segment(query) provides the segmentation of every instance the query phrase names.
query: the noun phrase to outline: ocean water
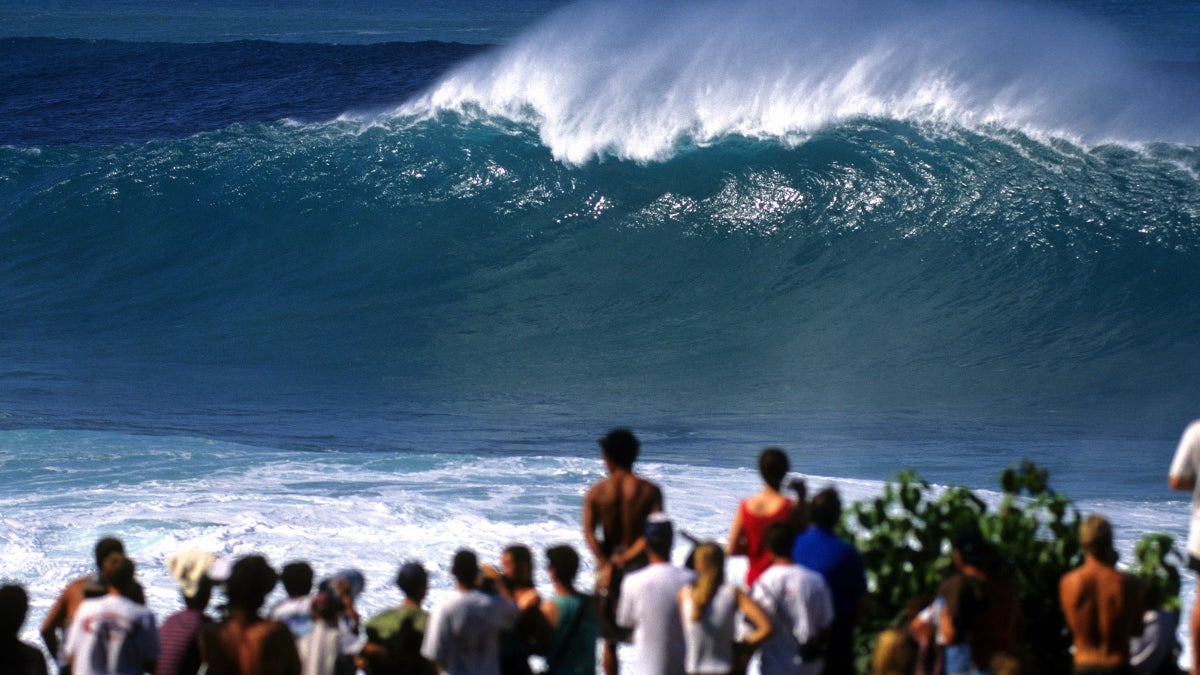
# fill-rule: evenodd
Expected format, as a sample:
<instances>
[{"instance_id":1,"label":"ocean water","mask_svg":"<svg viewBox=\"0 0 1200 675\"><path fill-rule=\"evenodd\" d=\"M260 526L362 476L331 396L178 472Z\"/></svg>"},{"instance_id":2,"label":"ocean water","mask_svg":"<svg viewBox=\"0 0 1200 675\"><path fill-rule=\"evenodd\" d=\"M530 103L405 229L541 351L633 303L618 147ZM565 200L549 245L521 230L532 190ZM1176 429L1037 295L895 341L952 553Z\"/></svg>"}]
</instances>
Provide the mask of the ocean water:
<instances>
[{"instance_id":1,"label":"ocean water","mask_svg":"<svg viewBox=\"0 0 1200 675\"><path fill-rule=\"evenodd\" d=\"M354 565L367 573L366 614L400 601L389 580L401 559L422 559L434 570L433 601L448 592L447 562L460 545L493 559L510 542L579 544L580 496L602 474L595 439L612 425L630 425L644 440L642 471L664 486L668 511L695 536L723 538L738 498L758 489L753 463L762 445L781 444L814 488L833 482L852 499L869 495L899 469L911 466L935 482L993 490L1001 469L1026 457L1050 468L1054 486L1113 519L1123 548L1149 530L1185 537L1189 497L1165 490L1165 472L1181 429L1200 412L1200 9L1184 2L842 3L760 1L638 4L629 2L336 3L0 3L0 578L26 584L33 598L28 639L66 578L86 571L94 539L113 532L125 538L160 617L179 606L162 561L182 547L312 561L319 574Z\"/></svg>"}]
</instances>

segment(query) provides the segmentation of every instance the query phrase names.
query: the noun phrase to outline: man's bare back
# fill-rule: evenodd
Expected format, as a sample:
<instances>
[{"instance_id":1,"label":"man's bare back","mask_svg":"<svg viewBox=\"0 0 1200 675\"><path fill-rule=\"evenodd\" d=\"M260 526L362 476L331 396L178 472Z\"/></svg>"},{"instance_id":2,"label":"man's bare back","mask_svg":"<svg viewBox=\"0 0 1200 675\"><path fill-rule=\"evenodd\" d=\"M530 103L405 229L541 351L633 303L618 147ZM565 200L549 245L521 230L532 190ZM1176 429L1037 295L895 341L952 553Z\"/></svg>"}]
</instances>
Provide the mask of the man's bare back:
<instances>
[{"instance_id":1,"label":"man's bare back","mask_svg":"<svg viewBox=\"0 0 1200 675\"><path fill-rule=\"evenodd\" d=\"M249 619L243 615L234 615L222 623L206 626L203 646L210 673L217 675L292 675L300 672L300 664L292 635L285 625L272 620Z\"/></svg>"},{"instance_id":2,"label":"man's bare back","mask_svg":"<svg viewBox=\"0 0 1200 675\"><path fill-rule=\"evenodd\" d=\"M627 471L616 470L610 476L594 485L585 496L584 519L585 535L592 551L598 560L611 561L614 556L619 556L621 563L641 553L642 546L637 546L643 537L647 519L651 514L663 510L663 500L661 490L654 484ZM604 538L600 541L594 536L597 525L601 530Z\"/></svg>"}]
</instances>

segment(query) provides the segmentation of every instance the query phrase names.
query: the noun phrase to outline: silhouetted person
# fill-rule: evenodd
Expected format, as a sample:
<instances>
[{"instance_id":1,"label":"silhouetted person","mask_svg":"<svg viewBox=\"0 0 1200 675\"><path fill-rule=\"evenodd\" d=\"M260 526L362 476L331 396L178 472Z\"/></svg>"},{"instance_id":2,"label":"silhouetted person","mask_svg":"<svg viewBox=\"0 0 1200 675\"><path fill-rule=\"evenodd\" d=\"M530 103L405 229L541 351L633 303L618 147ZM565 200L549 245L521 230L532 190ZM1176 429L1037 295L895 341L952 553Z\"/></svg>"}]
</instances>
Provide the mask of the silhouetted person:
<instances>
[{"instance_id":1,"label":"silhouetted person","mask_svg":"<svg viewBox=\"0 0 1200 675\"><path fill-rule=\"evenodd\" d=\"M7 585L0 588L0 673L15 675L47 675L47 666L44 656L40 650L19 640L19 632L25 620L28 608L28 596L22 587L14 585Z\"/></svg>"},{"instance_id":2,"label":"silhouetted person","mask_svg":"<svg viewBox=\"0 0 1200 675\"><path fill-rule=\"evenodd\" d=\"M1081 675L1121 675L1129 672L1130 640L1141 633L1141 618L1140 595L1134 581L1114 568L1116 557L1111 526L1101 515L1091 515L1080 526L1079 539L1086 556L1083 564L1063 576L1060 582L1060 603L1073 639L1075 672Z\"/></svg>"},{"instance_id":3,"label":"silhouetted person","mask_svg":"<svg viewBox=\"0 0 1200 675\"><path fill-rule=\"evenodd\" d=\"M622 579L625 574L645 566L648 562L644 532L649 514L663 511L664 506L662 493L658 486L634 474L633 467L640 449L640 442L629 429L618 428L610 431L599 440L603 460L609 475L591 487L584 499L583 520L584 537L596 560L597 574L596 588L601 607L601 632L604 639L603 668L606 675L616 675L618 668L615 646L626 636L614 622L615 610L619 601ZM603 536L597 538L597 528Z\"/></svg>"},{"instance_id":4,"label":"silhouetted person","mask_svg":"<svg viewBox=\"0 0 1200 675\"><path fill-rule=\"evenodd\" d=\"M160 653L154 675L196 675L203 661L199 646L204 626L211 621L204 614L210 600L213 583L207 573L217 558L211 553L192 550L178 553L168 558L167 567L179 585L185 608L167 618L159 629Z\"/></svg>"},{"instance_id":5,"label":"silhouetted person","mask_svg":"<svg viewBox=\"0 0 1200 675\"><path fill-rule=\"evenodd\" d=\"M437 664L441 671L449 675L499 675L499 636L501 631L512 626L516 619L518 610L504 584L497 587L498 594L483 593L479 588L480 572L476 555L470 550L460 550L454 556L451 568L458 594L435 607L431 615L422 648L422 655Z\"/></svg>"},{"instance_id":6,"label":"silhouetted person","mask_svg":"<svg viewBox=\"0 0 1200 675\"><path fill-rule=\"evenodd\" d=\"M548 665L548 675L594 675L596 668L596 642L599 637L599 621L592 597L580 593L575 589L574 584L580 562L578 554L569 546L561 545L547 549L548 573L555 590L554 596L542 602L541 610L550 631L545 657Z\"/></svg>"},{"instance_id":7,"label":"silhouetted person","mask_svg":"<svg viewBox=\"0 0 1200 675\"><path fill-rule=\"evenodd\" d=\"M58 661L61 673L65 675L70 674L70 668L60 649L62 639L80 603L89 595L103 595L106 591L106 585L101 577L101 569L107 556L116 554L125 555L125 550L121 541L113 537L105 537L97 541L94 550L94 558L97 572L73 580L64 589L46 614L40 628L40 634L50 653Z\"/></svg>"},{"instance_id":8,"label":"silhouetted person","mask_svg":"<svg viewBox=\"0 0 1200 675\"><path fill-rule=\"evenodd\" d=\"M809 504L810 527L793 542L791 557L794 562L822 575L831 592L835 611L834 622L830 630L825 672L830 675L854 674L853 655L854 635L858 621L864 613L867 587L863 559L853 545L836 536L835 531L842 514L840 496L834 488L826 488L817 493Z\"/></svg>"},{"instance_id":9,"label":"silhouetted person","mask_svg":"<svg viewBox=\"0 0 1200 675\"><path fill-rule=\"evenodd\" d=\"M728 555L745 555L749 560L745 579L746 587L752 587L758 576L771 564L772 556L763 543L763 534L768 526L777 522L788 524L795 535L801 532L807 524L807 510L801 493L796 501L781 493L782 483L790 469L790 463L786 454L779 448L770 447L763 450L759 457L758 466L764 485L760 492L740 502L730 530L726 551ZM802 490L803 482L797 481Z\"/></svg>"},{"instance_id":10,"label":"silhouetted person","mask_svg":"<svg viewBox=\"0 0 1200 675\"><path fill-rule=\"evenodd\" d=\"M228 616L218 624L206 626L203 637L203 647L210 675L299 675L301 668L298 654L291 631L281 622L262 618L259 613L265 599L277 582L277 574L263 556L251 555L240 559L235 563L225 584L228 603Z\"/></svg>"},{"instance_id":11,"label":"silhouetted person","mask_svg":"<svg viewBox=\"0 0 1200 675\"><path fill-rule=\"evenodd\" d=\"M140 595L140 589L135 591L135 564L122 554L112 554L105 559L102 573L108 591L101 596L84 600L78 607L66 634L63 650L74 675L137 675L154 671L159 652L158 634L154 615L143 605L130 599L129 595Z\"/></svg>"}]
</instances>

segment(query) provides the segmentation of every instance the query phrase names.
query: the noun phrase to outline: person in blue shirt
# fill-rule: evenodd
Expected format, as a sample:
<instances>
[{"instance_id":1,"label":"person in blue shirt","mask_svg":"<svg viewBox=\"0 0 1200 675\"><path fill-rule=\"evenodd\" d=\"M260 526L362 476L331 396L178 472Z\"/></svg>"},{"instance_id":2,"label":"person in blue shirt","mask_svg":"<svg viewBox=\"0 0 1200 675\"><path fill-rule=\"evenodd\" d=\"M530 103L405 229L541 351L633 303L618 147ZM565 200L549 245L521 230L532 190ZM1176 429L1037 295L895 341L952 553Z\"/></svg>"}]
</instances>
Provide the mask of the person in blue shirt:
<instances>
[{"instance_id":1,"label":"person in blue shirt","mask_svg":"<svg viewBox=\"0 0 1200 675\"><path fill-rule=\"evenodd\" d=\"M851 674L855 672L853 653L855 627L865 612L867 587L863 561L859 552L849 543L836 536L834 530L840 520L842 511L840 498L835 488L827 488L815 494L809 505L810 527L798 536L793 545L792 561L822 575L831 591L835 616L831 628L824 672L828 675Z\"/></svg>"}]
</instances>

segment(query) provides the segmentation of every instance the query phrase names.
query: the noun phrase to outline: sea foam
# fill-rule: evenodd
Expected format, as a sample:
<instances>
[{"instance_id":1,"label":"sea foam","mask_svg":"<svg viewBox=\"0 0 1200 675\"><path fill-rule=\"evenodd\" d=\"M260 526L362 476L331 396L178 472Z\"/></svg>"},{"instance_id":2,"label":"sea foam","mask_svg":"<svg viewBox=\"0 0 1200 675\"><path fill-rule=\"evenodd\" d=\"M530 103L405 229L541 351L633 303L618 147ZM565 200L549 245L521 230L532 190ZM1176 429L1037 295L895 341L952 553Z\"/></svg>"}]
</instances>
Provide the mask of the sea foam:
<instances>
[{"instance_id":1,"label":"sea foam","mask_svg":"<svg viewBox=\"0 0 1200 675\"><path fill-rule=\"evenodd\" d=\"M1199 138L1194 98L1141 65L1112 30L1092 20L1057 10L984 3L849 2L832 4L810 1L756 0L749 2L585 3L565 8L509 45L459 66L422 95L395 110L400 117L424 117L444 110L496 116L532 123L557 159L576 165L604 155L646 162L667 159L683 146L709 143L726 136L769 137L797 143L823 127L859 117L913 120L979 128L1002 127L1089 143L1144 140L1192 142Z\"/></svg>"}]
</instances>

